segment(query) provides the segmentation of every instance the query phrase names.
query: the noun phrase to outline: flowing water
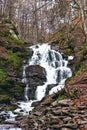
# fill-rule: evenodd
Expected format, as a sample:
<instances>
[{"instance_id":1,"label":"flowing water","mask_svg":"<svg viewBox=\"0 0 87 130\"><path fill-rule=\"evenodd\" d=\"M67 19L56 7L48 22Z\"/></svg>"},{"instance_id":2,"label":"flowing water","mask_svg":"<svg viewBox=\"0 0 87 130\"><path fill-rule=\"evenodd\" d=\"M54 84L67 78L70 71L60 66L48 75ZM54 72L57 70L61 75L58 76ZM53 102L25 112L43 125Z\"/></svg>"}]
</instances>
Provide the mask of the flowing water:
<instances>
[{"instance_id":1,"label":"flowing water","mask_svg":"<svg viewBox=\"0 0 87 130\"><path fill-rule=\"evenodd\" d=\"M72 76L72 74L71 69L67 67L68 63L68 61L64 59L63 60L62 54L54 50L52 50L50 45L46 44L36 44L38 45L34 45L30 47L33 51L33 55L26 65L24 65L23 70L23 75L22 82L26 84L25 90L24 92L24 96L26 100L26 102L19 102L19 107L21 107L14 111L17 112L21 112L22 109L22 114L26 115L30 111L34 108L30 106L33 104L32 103L40 100L45 96L47 87L50 84L58 84L50 90L49 93L50 94L57 92L57 91L62 89L63 88L65 84L65 80L70 77ZM27 81L26 74L26 70L28 66L30 66L31 65L39 65L44 68L45 68L46 72L46 77L47 81L43 83L45 84L40 86L37 86L36 92L35 90L35 94L36 100L31 100L30 98L30 101L28 97L29 91L29 83ZM67 58L70 60L72 60L73 59L71 55L70 57Z\"/></svg>"},{"instance_id":2,"label":"flowing water","mask_svg":"<svg viewBox=\"0 0 87 130\"><path fill-rule=\"evenodd\" d=\"M69 59L67 60L63 59L63 58L62 54L52 49L51 50L51 46L47 44L36 44L38 45L34 45L30 47L33 51L33 55L32 55L31 59L29 59L28 63L23 66L23 71L22 82L26 84L26 86L24 92L24 97L26 101L25 103L25 101L21 102L18 102L18 110L17 108L14 112L24 115L28 115L29 113L33 108L31 105L32 105L32 103L40 100L45 96L46 92L46 90L49 84L55 84L53 88L49 91L49 94L55 93L59 90L60 90L64 87L65 83L65 80L70 77L72 76L72 74L71 69L67 67L68 63L68 60L73 60L72 59L74 58L71 56L67 58ZM44 85L37 86L35 93L35 100L30 99L28 98L29 96L29 84L27 80L28 80L26 74L26 70L28 66L30 66L31 65L38 65L44 68L46 72L46 79L47 79L45 83L44 81ZM5 120L9 121L12 120L14 121L16 116L18 116L13 114L14 113L9 112L10 117ZM4 128L3 130L5 130ZM15 128L14 130L16 130Z\"/></svg>"}]
</instances>

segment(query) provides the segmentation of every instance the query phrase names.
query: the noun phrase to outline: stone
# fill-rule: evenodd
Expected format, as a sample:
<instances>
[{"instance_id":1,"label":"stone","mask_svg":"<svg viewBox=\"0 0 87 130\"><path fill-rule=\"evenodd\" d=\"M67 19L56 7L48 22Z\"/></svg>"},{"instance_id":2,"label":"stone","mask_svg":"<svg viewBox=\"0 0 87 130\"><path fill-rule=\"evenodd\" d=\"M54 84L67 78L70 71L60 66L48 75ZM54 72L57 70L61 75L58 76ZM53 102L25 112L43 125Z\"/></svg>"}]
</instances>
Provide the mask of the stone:
<instances>
[{"instance_id":1,"label":"stone","mask_svg":"<svg viewBox=\"0 0 87 130\"><path fill-rule=\"evenodd\" d=\"M63 119L64 123L66 123L73 118L69 117L67 117Z\"/></svg>"},{"instance_id":2,"label":"stone","mask_svg":"<svg viewBox=\"0 0 87 130\"><path fill-rule=\"evenodd\" d=\"M80 120L82 121L78 121L78 125L80 125L87 124L87 121Z\"/></svg>"},{"instance_id":3,"label":"stone","mask_svg":"<svg viewBox=\"0 0 87 130\"><path fill-rule=\"evenodd\" d=\"M54 114L56 116L61 115L61 110L52 110L52 114Z\"/></svg>"},{"instance_id":4,"label":"stone","mask_svg":"<svg viewBox=\"0 0 87 130\"><path fill-rule=\"evenodd\" d=\"M73 129L65 128L60 129L63 130L71 130Z\"/></svg>"},{"instance_id":5,"label":"stone","mask_svg":"<svg viewBox=\"0 0 87 130\"><path fill-rule=\"evenodd\" d=\"M46 95L48 95L50 90L58 84L49 84L46 89Z\"/></svg>"},{"instance_id":6,"label":"stone","mask_svg":"<svg viewBox=\"0 0 87 130\"><path fill-rule=\"evenodd\" d=\"M55 45L55 43L52 43L52 49L56 51L59 51L59 46L58 45ZM58 44L57 42L56 44ZM53 45L54 44L54 45Z\"/></svg>"},{"instance_id":7,"label":"stone","mask_svg":"<svg viewBox=\"0 0 87 130\"><path fill-rule=\"evenodd\" d=\"M60 124L56 125L52 125L51 127L51 130L58 130L63 128L63 125L58 125Z\"/></svg>"},{"instance_id":8,"label":"stone","mask_svg":"<svg viewBox=\"0 0 87 130\"><path fill-rule=\"evenodd\" d=\"M43 113L41 112L37 111L33 113L33 115L38 116L39 116Z\"/></svg>"},{"instance_id":9,"label":"stone","mask_svg":"<svg viewBox=\"0 0 87 130\"><path fill-rule=\"evenodd\" d=\"M42 124L44 123L44 120L43 119L39 119L38 122Z\"/></svg>"},{"instance_id":10,"label":"stone","mask_svg":"<svg viewBox=\"0 0 87 130\"><path fill-rule=\"evenodd\" d=\"M38 65L30 65L32 66L28 66L26 69L26 73L27 79L29 83L29 84L33 84L34 81L34 84L38 85L42 85L44 81L45 83L46 79L46 72L44 68ZM32 83L31 81L32 78Z\"/></svg>"},{"instance_id":11,"label":"stone","mask_svg":"<svg viewBox=\"0 0 87 130\"><path fill-rule=\"evenodd\" d=\"M50 124L53 125L51 124L56 124L60 122L61 123L62 123L64 122L57 117L53 116L51 116L50 119Z\"/></svg>"},{"instance_id":12,"label":"stone","mask_svg":"<svg viewBox=\"0 0 87 130\"><path fill-rule=\"evenodd\" d=\"M43 85L46 80L46 72L44 68L38 65L30 65L32 66L28 66L26 69L26 73L27 81L29 85L29 97L27 98L31 99L35 99L35 95L36 87L42 85Z\"/></svg>"},{"instance_id":13,"label":"stone","mask_svg":"<svg viewBox=\"0 0 87 130\"><path fill-rule=\"evenodd\" d=\"M32 103L32 107L37 107L39 105L40 101L37 101Z\"/></svg>"},{"instance_id":14,"label":"stone","mask_svg":"<svg viewBox=\"0 0 87 130\"><path fill-rule=\"evenodd\" d=\"M49 128L47 128L47 130L52 130Z\"/></svg>"},{"instance_id":15,"label":"stone","mask_svg":"<svg viewBox=\"0 0 87 130\"><path fill-rule=\"evenodd\" d=\"M72 129L77 129L78 125L79 124L71 123L67 123L69 124L64 124L64 127Z\"/></svg>"},{"instance_id":16,"label":"stone","mask_svg":"<svg viewBox=\"0 0 87 130\"><path fill-rule=\"evenodd\" d=\"M68 107L71 105L73 105L73 103L68 102L71 100L67 99L62 100L58 101L58 105Z\"/></svg>"},{"instance_id":17,"label":"stone","mask_svg":"<svg viewBox=\"0 0 87 130\"><path fill-rule=\"evenodd\" d=\"M87 106L78 106L78 109L81 110L87 109Z\"/></svg>"},{"instance_id":18,"label":"stone","mask_svg":"<svg viewBox=\"0 0 87 130\"><path fill-rule=\"evenodd\" d=\"M29 48L28 48L27 52L28 50L28 54L26 54L30 57L28 58L31 58L33 54L33 50Z\"/></svg>"}]
</instances>

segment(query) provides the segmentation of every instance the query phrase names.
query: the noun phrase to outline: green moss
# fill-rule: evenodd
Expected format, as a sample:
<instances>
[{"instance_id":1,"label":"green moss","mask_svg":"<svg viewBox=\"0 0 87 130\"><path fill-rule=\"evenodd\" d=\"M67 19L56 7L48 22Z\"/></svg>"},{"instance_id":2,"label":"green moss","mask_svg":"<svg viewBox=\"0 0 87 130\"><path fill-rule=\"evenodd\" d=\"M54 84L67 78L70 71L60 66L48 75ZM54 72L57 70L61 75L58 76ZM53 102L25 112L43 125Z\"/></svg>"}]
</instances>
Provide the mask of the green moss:
<instances>
[{"instance_id":1,"label":"green moss","mask_svg":"<svg viewBox=\"0 0 87 130\"><path fill-rule=\"evenodd\" d=\"M57 100L60 101L58 100L63 100L65 97L65 95L63 94L61 95L59 95Z\"/></svg>"},{"instance_id":2,"label":"green moss","mask_svg":"<svg viewBox=\"0 0 87 130\"><path fill-rule=\"evenodd\" d=\"M83 58L84 60L87 59L87 42L83 44Z\"/></svg>"},{"instance_id":3,"label":"green moss","mask_svg":"<svg viewBox=\"0 0 87 130\"><path fill-rule=\"evenodd\" d=\"M66 44L67 44L66 50L66 54L68 55L72 55L70 54L74 53L74 46L72 42L70 42L72 41L68 39Z\"/></svg>"},{"instance_id":4,"label":"green moss","mask_svg":"<svg viewBox=\"0 0 87 130\"><path fill-rule=\"evenodd\" d=\"M10 50L7 51L8 57L8 62L10 62L13 68L14 66L16 68L20 63L20 59L21 61L20 57L19 57L14 53Z\"/></svg>"},{"instance_id":5,"label":"green moss","mask_svg":"<svg viewBox=\"0 0 87 130\"><path fill-rule=\"evenodd\" d=\"M7 111L11 111L12 110L11 106L6 106L4 110Z\"/></svg>"},{"instance_id":6,"label":"green moss","mask_svg":"<svg viewBox=\"0 0 87 130\"><path fill-rule=\"evenodd\" d=\"M11 24L12 23L10 18L6 17L8 18L4 18L3 17L2 22Z\"/></svg>"},{"instance_id":7,"label":"green moss","mask_svg":"<svg viewBox=\"0 0 87 130\"><path fill-rule=\"evenodd\" d=\"M78 69L75 73L75 75L78 75L85 70L84 67L84 65L82 63L78 68Z\"/></svg>"},{"instance_id":8,"label":"green moss","mask_svg":"<svg viewBox=\"0 0 87 130\"><path fill-rule=\"evenodd\" d=\"M13 110L17 109L18 106L15 104L9 105L11 104L7 104L5 108L4 107L4 111L13 111Z\"/></svg>"},{"instance_id":9,"label":"green moss","mask_svg":"<svg viewBox=\"0 0 87 130\"><path fill-rule=\"evenodd\" d=\"M87 49L87 42L83 44L83 49Z\"/></svg>"},{"instance_id":10,"label":"green moss","mask_svg":"<svg viewBox=\"0 0 87 130\"><path fill-rule=\"evenodd\" d=\"M55 100L52 102L52 106L53 104L55 106L58 102L59 101L65 99L67 96L65 89L63 89L58 93L60 94L55 94L52 98Z\"/></svg>"},{"instance_id":11,"label":"green moss","mask_svg":"<svg viewBox=\"0 0 87 130\"><path fill-rule=\"evenodd\" d=\"M11 34L11 32L8 36L9 40L10 39L14 42L16 42L16 44L23 44L24 43L23 40L22 40L15 34Z\"/></svg>"},{"instance_id":12,"label":"green moss","mask_svg":"<svg viewBox=\"0 0 87 130\"><path fill-rule=\"evenodd\" d=\"M5 48L6 58L2 57L0 59L0 103L7 103L5 104L9 103L10 105L10 102L12 99L19 100L23 99L24 86L25 88L24 84L21 84L19 80L21 80L22 79L17 79L17 82L16 79L18 77L14 77L17 76L20 78L21 78L20 75L20 69L19 71L21 64L21 63L26 56L28 54L24 45L24 43L17 35L16 30L14 26L10 20L11 19L5 18L7 19L3 18L3 21L1 18L0 27L0 46L3 46ZM8 110L10 109L9 106L5 109ZM12 74L12 78L11 76L10 74Z\"/></svg>"},{"instance_id":13,"label":"green moss","mask_svg":"<svg viewBox=\"0 0 87 130\"><path fill-rule=\"evenodd\" d=\"M25 87L23 84L19 83L16 82L13 86L12 85L9 91L11 96L16 99L19 100L23 99L24 95L23 96L24 91L24 87Z\"/></svg>"},{"instance_id":14,"label":"green moss","mask_svg":"<svg viewBox=\"0 0 87 130\"><path fill-rule=\"evenodd\" d=\"M72 50L69 48L66 49L66 54L69 55L73 54L72 53Z\"/></svg>"},{"instance_id":15,"label":"green moss","mask_svg":"<svg viewBox=\"0 0 87 130\"><path fill-rule=\"evenodd\" d=\"M2 69L0 69L0 82L2 83L6 81L7 77L7 76L4 70Z\"/></svg>"},{"instance_id":16,"label":"green moss","mask_svg":"<svg viewBox=\"0 0 87 130\"><path fill-rule=\"evenodd\" d=\"M5 36L9 36L10 33L8 31L2 32L0 30L0 36L5 37Z\"/></svg>"},{"instance_id":17,"label":"green moss","mask_svg":"<svg viewBox=\"0 0 87 130\"><path fill-rule=\"evenodd\" d=\"M11 97L9 95L5 94L1 95L0 93L0 103L4 103L9 104L11 99Z\"/></svg>"},{"instance_id":18,"label":"green moss","mask_svg":"<svg viewBox=\"0 0 87 130\"><path fill-rule=\"evenodd\" d=\"M58 101L64 99L66 97L66 93L65 89L62 89L62 90L57 93L59 94L55 94L52 98L54 100Z\"/></svg>"}]
</instances>

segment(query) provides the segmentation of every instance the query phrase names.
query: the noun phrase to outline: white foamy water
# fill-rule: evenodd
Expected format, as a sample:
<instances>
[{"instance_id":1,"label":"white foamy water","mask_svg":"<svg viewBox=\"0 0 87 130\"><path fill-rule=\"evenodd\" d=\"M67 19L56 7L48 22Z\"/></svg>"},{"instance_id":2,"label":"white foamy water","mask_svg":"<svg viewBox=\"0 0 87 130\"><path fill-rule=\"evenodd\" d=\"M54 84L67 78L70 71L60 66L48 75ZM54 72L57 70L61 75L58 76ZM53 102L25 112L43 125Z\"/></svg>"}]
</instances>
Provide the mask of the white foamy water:
<instances>
[{"instance_id":1,"label":"white foamy water","mask_svg":"<svg viewBox=\"0 0 87 130\"><path fill-rule=\"evenodd\" d=\"M9 125L0 125L0 130L23 130L20 128Z\"/></svg>"},{"instance_id":2,"label":"white foamy water","mask_svg":"<svg viewBox=\"0 0 87 130\"><path fill-rule=\"evenodd\" d=\"M16 128L18 127L14 128L16 127L12 128L7 127L7 129L4 125L3 128L2 126L0 130L23 130L20 128Z\"/></svg>"},{"instance_id":3,"label":"white foamy water","mask_svg":"<svg viewBox=\"0 0 87 130\"><path fill-rule=\"evenodd\" d=\"M22 101L24 102L18 102L19 106L18 104L19 108L18 108L13 112L18 113L21 115L25 116L29 114L29 110L30 111L34 108L30 106L32 105L32 103L36 101L34 100L30 100L26 102Z\"/></svg>"},{"instance_id":4,"label":"white foamy water","mask_svg":"<svg viewBox=\"0 0 87 130\"><path fill-rule=\"evenodd\" d=\"M72 74L71 69L67 67L68 61L64 59L63 60L62 54L54 50L52 50L50 45L46 44L38 44L30 47L33 51L33 56L29 60L28 64L24 65L23 70L23 75L22 82L25 83L26 83L26 85L24 93L24 97L25 97L27 102L19 102L19 108L14 112L21 113L24 115L28 114L33 108L32 106L31 108L32 103L42 99L45 95L47 87L50 84L58 84L50 90L49 93L50 94L58 92L58 90L60 90L64 87L65 83L65 80L70 77L72 76ZM31 65L39 65L45 69L46 73L46 77L47 81L43 83L45 84L43 85L39 86L38 85L35 93L36 99L37 100L33 100L29 99L31 100L28 99L29 89L29 85L27 81L26 74L26 68ZM70 56L69 55L68 60L72 60L73 58L74 57Z\"/></svg>"}]
</instances>

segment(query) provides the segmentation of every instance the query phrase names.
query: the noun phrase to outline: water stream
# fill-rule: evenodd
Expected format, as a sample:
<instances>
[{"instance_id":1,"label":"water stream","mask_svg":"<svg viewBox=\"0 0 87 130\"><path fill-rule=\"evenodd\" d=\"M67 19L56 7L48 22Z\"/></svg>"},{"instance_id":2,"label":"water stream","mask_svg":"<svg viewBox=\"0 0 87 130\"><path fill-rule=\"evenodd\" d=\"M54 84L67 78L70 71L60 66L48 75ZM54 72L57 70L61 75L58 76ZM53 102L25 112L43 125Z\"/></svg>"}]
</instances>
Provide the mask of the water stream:
<instances>
[{"instance_id":1,"label":"water stream","mask_svg":"<svg viewBox=\"0 0 87 130\"><path fill-rule=\"evenodd\" d=\"M19 107L21 107L14 111L17 112L21 112L22 109L22 114L26 115L30 111L34 108L30 106L33 104L32 103L40 100L44 97L46 93L46 89L49 84L57 84L56 86L52 88L49 92L49 94L55 93L59 90L60 90L64 87L65 83L65 80L70 77L72 76L72 74L71 69L67 67L68 63L68 61L64 59L63 60L62 54L54 50L52 50L50 45L46 44L36 44L38 45L34 45L30 47L33 51L33 55L26 65L24 65L23 70L23 75L22 82L26 84L25 90L24 93L25 95L24 96L26 100L26 102L19 102ZM44 85L38 86L37 87L35 94L36 100L32 100L28 98L29 90L29 83L27 81L26 74L26 70L28 66L30 66L31 65L39 65L44 68L45 68L46 72L46 77L47 81L43 83L45 84ZM68 56L69 61L71 58L71 60L73 59L71 55L69 58Z\"/></svg>"},{"instance_id":2,"label":"water stream","mask_svg":"<svg viewBox=\"0 0 87 130\"><path fill-rule=\"evenodd\" d=\"M17 116L17 115L18 114L27 115L29 114L29 110L30 111L33 109L32 104L32 103L40 100L45 96L46 92L46 90L49 84L55 84L54 86L56 87L52 87L52 88L49 92L49 94L55 93L59 90L60 90L64 87L65 83L65 80L73 75L72 74L70 67L69 69L68 66L68 60L73 60L72 59L74 58L71 56L69 56L67 60L63 59L63 58L62 54L52 49L51 50L51 46L47 44L36 44L38 45L34 45L30 47L33 51L33 55L32 55L31 59L28 60L27 64L24 65L23 68L22 82L26 84L26 86L24 92L24 97L26 101L18 102L18 108L13 112L17 113L17 114L15 115L11 112L9 112L10 117L5 120L10 121L14 121L16 116ZM46 72L46 79L47 79L45 83L44 81L44 85L37 86L35 93L35 100L29 99L29 84L26 74L26 70L28 66L30 66L31 65L38 65L44 68ZM4 128L3 130L5 130ZM13 130L12 128L11 130ZM19 130L18 128L17 130Z\"/></svg>"}]
</instances>

